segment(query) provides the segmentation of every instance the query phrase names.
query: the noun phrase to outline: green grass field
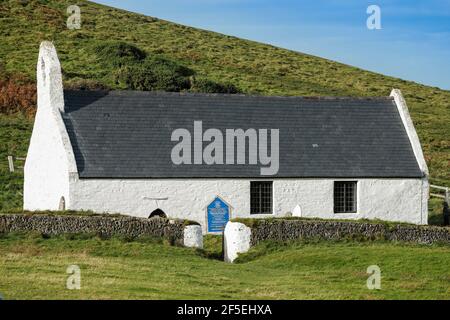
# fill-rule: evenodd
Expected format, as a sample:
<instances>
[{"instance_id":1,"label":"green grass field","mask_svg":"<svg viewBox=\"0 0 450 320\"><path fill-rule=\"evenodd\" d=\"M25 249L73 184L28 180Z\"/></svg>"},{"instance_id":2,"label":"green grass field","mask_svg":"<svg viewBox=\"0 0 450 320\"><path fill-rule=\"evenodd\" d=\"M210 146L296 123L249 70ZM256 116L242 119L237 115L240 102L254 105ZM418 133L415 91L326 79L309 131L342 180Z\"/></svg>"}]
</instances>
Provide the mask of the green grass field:
<instances>
[{"instance_id":1,"label":"green grass field","mask_svg":"<svg viewBox=\"0 0 450 320\"><path fill-rule=\"evenodd\" d=\"M23 188L23 169L18 169L15 173L10 173L8 167L7 156L12 155L20 157L26 155L29 140L31 133L32 124L29 119L22 115L10 116L0 114L0 211L19 210L22 208ZM16 165L23 165L23 162L17 162Z\"/></svg>"},{"instance_id":2,"label":"green grass field","mask_svg":"<svg viewBox=\"0 0 450 320\"><path fill-rule=\"evenodd\" d=\"M0 294L6 299L450 299L450 276L448 269L450 262L450 248L442 246L428 246L388 243L319 242L278 245L266 243L253 248L248 254L241 256L237 264L226 264L218 259L221 241L220 237L207 237L205 251L170 246L166 244L149 241L128 242L118 239L103 240L96 238L76 238L61 237L45 239L36 234L3 236L0 240ZM69 265L78 265L81 269L81 290L66 290L67 275L66 270ZM365 272L370 265L378 265L381 270L381 290L369 290L365 284L369 275Z\"/></svg>"}]
</instances>

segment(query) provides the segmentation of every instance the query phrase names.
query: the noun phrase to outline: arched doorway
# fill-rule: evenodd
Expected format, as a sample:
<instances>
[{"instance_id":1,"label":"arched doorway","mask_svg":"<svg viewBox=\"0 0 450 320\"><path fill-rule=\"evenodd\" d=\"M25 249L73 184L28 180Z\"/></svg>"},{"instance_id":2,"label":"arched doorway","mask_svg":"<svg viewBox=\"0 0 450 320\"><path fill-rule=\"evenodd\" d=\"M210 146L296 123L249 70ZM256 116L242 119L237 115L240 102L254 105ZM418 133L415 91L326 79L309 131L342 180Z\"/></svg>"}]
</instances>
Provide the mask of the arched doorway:
<instances>
[{"instance_id":1,"label":"arched doorway","mask_svg":"<svg viewBox=\"0 0 450 320\"><path fill-rule=\"evenodd\" d=\"M165 212L158 208L159 209L154 210L150 215L149 218L159 217L163 218L167 218L166 214L165 213Z\"/></svg>"}]
</instances>

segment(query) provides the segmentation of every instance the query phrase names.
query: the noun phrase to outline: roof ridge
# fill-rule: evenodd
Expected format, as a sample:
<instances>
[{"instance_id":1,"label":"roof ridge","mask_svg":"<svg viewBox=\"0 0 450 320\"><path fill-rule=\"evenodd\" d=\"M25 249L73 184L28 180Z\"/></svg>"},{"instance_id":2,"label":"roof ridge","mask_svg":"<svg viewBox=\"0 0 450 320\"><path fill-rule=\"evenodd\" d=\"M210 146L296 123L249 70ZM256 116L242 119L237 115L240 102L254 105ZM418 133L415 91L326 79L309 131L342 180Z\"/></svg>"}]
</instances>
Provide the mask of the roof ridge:
<instances>
[{"instance_id":1,"label":"roof ridge","mask_svg":"<svg viewBox=\"0 0 450 320\"><path fill-rule=\"evenodd\" d=\"M80 93L84 94L88 93L109 94L125 95L130 94L159 96L182 96L215 97L237 97L271 99L269 98L285 99L289 100L291 99L314 100L340 100L347 101L345 100L360 101L374 101L378 100L383 101L389 101L394 99L390 96L320 96L302 96L288 95L284 96L280 95L265 95L249 94L209 93L183 92L150 91L128 90L64 90L65 93Z\"/></svg>"}]
</instances>

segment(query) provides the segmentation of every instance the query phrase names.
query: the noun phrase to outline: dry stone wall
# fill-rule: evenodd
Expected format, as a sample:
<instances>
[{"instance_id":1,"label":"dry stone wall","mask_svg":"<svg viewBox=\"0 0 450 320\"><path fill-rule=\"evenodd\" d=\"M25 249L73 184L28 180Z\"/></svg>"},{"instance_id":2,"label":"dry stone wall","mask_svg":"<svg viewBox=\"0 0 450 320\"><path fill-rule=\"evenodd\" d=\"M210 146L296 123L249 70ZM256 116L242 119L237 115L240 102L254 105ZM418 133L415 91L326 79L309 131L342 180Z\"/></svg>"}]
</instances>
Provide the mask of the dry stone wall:
<instances>
[{"instance_id":1,"label":"dry stone wall","mask_svg":"<svg viewBox=\"0 0 450 320\"><path fill-rule=\"evenodd\" d=\"M364 241L371 240L380 240L410 242L425 244L432 244L437 243L450 245L450 227L425 226L398 224L354 222L348 221L327 221L292 219L237 219L228 223L225 229L224 236L224 260L227 262L233 262L238 256L238 254L247 252L250 248L263 241L274 241L283 242L301 240L342 240L351 239Z\"/></svg>"},{"instance_id":2,"label":"dry stone wall","mask_svg":"<svg viewBox=\"0 0 450 320\"><path fill-rule=\"evenodd\" d=\"M268 240L277 241L288 241L302 239L312 239L335 240L350 239L373 240L380 239L392 241L400 241L421 243L425 244L440 243L450 244L450 228L430 226L418 226L414 225L373 223L330 221L316 221L280 219L274 219L272 220L260 220L252 226L251 245L255 245L262 241Z\"/></svg>"},{"instance_id":3,"label":"dry stone wall","mask_svg":"<svg viewBox=\"0 0 450 320\"><path fill-rule=\"evenodd\" d=\"M185 245L185 228L189 227L190 232L197 227L198 231L193 233L201 236L201 226L189 223L184 220L173 220L161 218L154 218L150 219L142 218L120 216L120 217L96 216L46 215L5 214L0 216L0 233L21 232L26 232L33 231L48 235L55 235L85 233L92 233L107 237L114 236L123 236L129 238L149 237L164 238L175 244ZM191 239L187 246L202 247L202 239Z\"/></svg>"}]
</instances>

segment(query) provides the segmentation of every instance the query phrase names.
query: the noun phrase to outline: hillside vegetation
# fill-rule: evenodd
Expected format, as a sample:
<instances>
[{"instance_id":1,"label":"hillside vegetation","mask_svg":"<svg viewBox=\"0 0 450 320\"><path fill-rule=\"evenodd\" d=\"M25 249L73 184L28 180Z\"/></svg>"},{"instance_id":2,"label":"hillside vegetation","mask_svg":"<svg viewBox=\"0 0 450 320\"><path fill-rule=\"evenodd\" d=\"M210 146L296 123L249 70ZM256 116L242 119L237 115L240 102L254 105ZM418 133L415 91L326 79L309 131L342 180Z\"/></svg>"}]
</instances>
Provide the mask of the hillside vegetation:
<instances>
[{"instance_id":1,"label":"hillside vegetation","mask_svg":"<svg viewBox=\"0 0 450 320\"><path fill-rule=\"evenodd\" d=\"M61 62L66 86L78 88L108 88L150 90L164 89L173 91L240 92L265 95L348 96L387 96L393 87L401 89L407 101L425 152L433 183L450 186L450 92L366 71L324 59L268 45L189 27L146 16L112 8L86 1L76 1L81 9L82 26L80 30L69 30L66 25L68 7L74 1L34 0L10 1L0 2L0 70L2 77L26 79L25 83L33 83L35 79L35 67L39 45L42 40L52 40L56 45ZM10 176L7 171L6 154L25 156L32 119L17 114L15 106L0 107L6 115L0 115L0 202L0 210L16 207L21 201L21 174ZM16 92L13 84L10 89L1 91Z\"/></svg>"}]
</instances>

